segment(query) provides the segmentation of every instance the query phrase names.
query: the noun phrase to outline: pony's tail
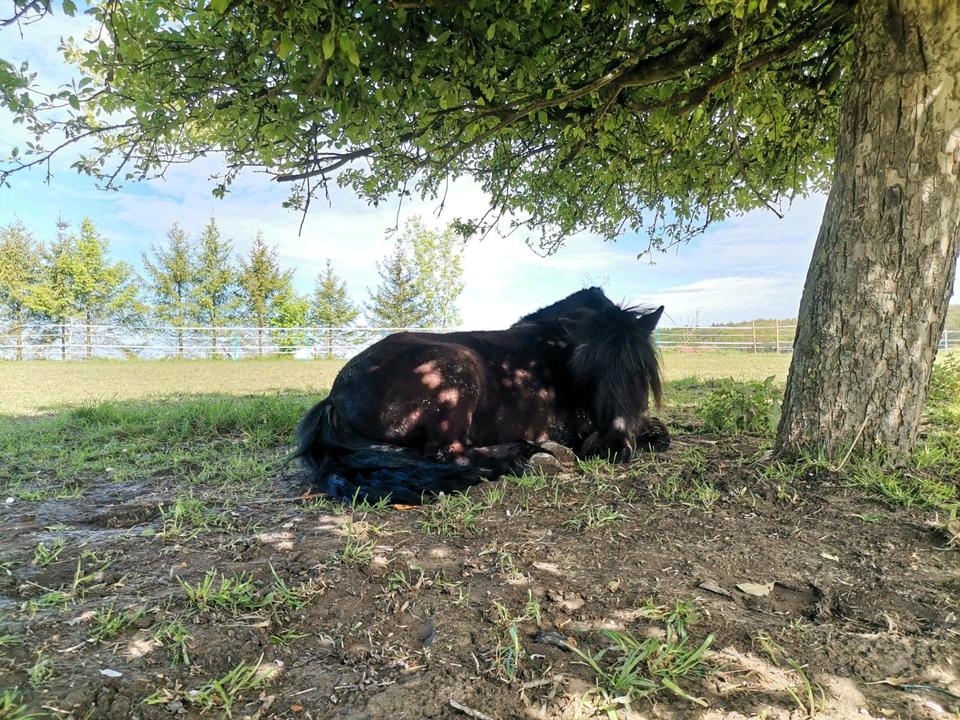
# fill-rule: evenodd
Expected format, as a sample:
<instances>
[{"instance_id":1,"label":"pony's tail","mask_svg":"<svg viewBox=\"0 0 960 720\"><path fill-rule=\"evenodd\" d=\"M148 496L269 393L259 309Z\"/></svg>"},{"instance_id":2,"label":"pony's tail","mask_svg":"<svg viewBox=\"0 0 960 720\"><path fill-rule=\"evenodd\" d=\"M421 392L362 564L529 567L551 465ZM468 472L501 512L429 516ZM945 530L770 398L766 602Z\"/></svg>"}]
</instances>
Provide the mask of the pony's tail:
<instances>
[{"instance_id":1,"label":"pony's tail","mask_svg":"<svg viewBox=\"0 0 960 720\"><path fill-rule=\"evenodd\" d=\"M392 445L373 443L354 434L341 421L331 400L327 398L314 406L301 420L296 431L297 449L293 457L299 458L311 473L314 484L325 494L344 499L365 499L372 502L383 500L395 503L418 504L428 497L444 492L448 493L461 490L482 480L484 475L479 469L425 459L408 449Z\"/></svg>"}]
</instances>

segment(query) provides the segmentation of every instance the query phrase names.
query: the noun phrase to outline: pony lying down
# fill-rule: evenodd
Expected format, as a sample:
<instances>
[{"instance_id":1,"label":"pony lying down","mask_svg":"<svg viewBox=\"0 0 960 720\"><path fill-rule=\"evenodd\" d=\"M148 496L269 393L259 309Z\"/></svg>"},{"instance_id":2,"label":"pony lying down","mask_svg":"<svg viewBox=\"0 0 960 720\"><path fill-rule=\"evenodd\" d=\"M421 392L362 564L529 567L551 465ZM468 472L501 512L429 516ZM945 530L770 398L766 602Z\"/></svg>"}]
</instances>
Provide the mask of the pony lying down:
<instances>
[{"instance_id":1,"label":"pony lying down","mask_svg":"<svg viewBox=\"0 0 960 720\"><path fill-rule=\"evenodd\" d=\"M578 457L601 456L623 464L639 450L665 450L670 444L665 424L647 414L651 396L659 407L662 389L659 359L652 335L664 307L648 312L613 304L599 288L588 288L527 316L506 330L444 333L400 333L386 337L351 359L337 375L330 394L303 417L297 430L298 454L312 472L317 486L329 495L415 504L439 493L460 490L481 481L530 469L532 456L559 445L571 448Z\"/></svg>"}]
</instances>

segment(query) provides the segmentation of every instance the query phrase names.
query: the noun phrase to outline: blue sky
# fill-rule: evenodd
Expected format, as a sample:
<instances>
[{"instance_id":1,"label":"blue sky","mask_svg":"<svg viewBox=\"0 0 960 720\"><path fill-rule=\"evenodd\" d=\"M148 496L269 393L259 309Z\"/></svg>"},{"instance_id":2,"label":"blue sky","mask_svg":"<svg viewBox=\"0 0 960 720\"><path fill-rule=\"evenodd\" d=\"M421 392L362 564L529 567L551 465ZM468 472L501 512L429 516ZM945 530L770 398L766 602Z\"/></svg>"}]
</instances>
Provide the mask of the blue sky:
<instances>
[{"instance_id":1,"label":"blue sky","mask_svg":"<svg viewBox=\"0 0 960 720\"><path fill-rule=\"evenodd\" d=\"M702 236L671 251L637 259L647 244L646 237L626 236L613 244L585 234L572 239L558 254L543 259L527 248L521 234L469 242L465 250L466 288L460 302L465 327L498 328L587 284L601 284L613 299L666 305L665 324L716 323L754 318L795 317L825 198L815 195L795 202L782 220L768 211L758 211L714 225ZM394 239L387 233L398 215L395 201L373 209L343 189L331 190L331 204L315 202L299 235L300 216L280 207L287 191L261 174L244 174L223 201L212 197L210 175L219 169L218 161L209 157L171 170L163 181L127 185L119 192L98 191L93 182L69 169L69 154L54 163L52 183L45 184L43 171L14 176L11 188L0 188L0 225L20 218L42 238L51 236L58 214L74 222L89 214L109 239L114 256L140 267L142 254L162 239L174 219L195 235L212 214L242 253L258 229L278 248L283 265L294 269L296 288L306 292L329 256L355 299L361 302L378 282L374 263L387 253ZM82 36L86 21L55 16L25 29L21 38L15 29L0 31L0 56L14 61L29 60L42 85L57 84L70 75L57 49L60 36ZM486 205L486 197L474 184L461 181L454 184L441 215L434 200L403 203L400 220L417 213L438 226L456 217L476 216ZM0 156L22 139L21 130L0 116Z\"/></svg>"}]
</instances>

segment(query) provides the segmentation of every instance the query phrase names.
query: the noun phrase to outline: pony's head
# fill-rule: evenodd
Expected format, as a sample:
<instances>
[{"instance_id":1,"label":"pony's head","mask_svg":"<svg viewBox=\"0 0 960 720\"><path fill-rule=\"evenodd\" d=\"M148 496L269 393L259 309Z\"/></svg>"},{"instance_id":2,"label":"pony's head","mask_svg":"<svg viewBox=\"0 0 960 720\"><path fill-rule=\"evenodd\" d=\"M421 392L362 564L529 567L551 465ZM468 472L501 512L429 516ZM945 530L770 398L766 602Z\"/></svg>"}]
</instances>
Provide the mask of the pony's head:
<instances>
[{"instance_id":1,"label":"pony's head","mask_svg":"<svg viewBox=\"0 0 960 720\"><path fill-rule=\"evenodd\" d=\"M575 381L591 399L595 432L586 439L582 452L612 457L616 461L628 461L637 449L637 437L652 399L658 407L662 401L662 382L659 355L652 335L664 309L662 305L654 310L621 307L611 303L609 307L560 320L572 341L571 370Z\"/></svg>"}]
</instances>

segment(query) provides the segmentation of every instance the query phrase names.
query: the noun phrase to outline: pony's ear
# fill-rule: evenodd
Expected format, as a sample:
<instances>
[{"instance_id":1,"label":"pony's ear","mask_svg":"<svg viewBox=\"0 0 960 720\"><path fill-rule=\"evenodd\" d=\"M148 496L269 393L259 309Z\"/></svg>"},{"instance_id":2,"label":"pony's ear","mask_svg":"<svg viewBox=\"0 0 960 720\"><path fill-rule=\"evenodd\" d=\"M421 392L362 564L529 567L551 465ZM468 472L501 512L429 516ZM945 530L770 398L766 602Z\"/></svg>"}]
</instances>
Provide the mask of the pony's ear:
<instances>
[{"instance_id":1,"label":"pony's ear","mask_svg":"<svg viewBox=\"0 0 960 720\"><path fill-rule=\"evenodd\" d=\"M568 317L561 317L557 321L568 335L571 335L580 323L576 320Z\"/></svg>"},{"instance_id":2,"label":"pony's ear","mask_svg":"<svg viewBox=\"0 0 960 720\"><path fill-rule=\"evenodd\" d=\"M660 305L657 309L645 314L638 318L638 321L641 327L648 332L652 332L656 327L664 310L664 306Z\"/></svg>"}]
</instances>

